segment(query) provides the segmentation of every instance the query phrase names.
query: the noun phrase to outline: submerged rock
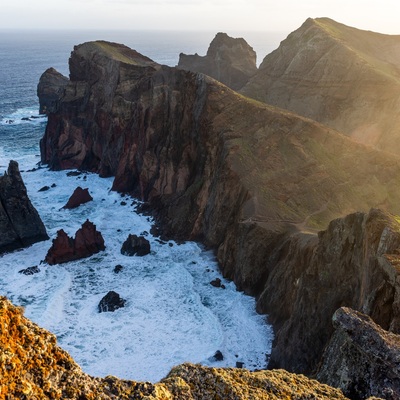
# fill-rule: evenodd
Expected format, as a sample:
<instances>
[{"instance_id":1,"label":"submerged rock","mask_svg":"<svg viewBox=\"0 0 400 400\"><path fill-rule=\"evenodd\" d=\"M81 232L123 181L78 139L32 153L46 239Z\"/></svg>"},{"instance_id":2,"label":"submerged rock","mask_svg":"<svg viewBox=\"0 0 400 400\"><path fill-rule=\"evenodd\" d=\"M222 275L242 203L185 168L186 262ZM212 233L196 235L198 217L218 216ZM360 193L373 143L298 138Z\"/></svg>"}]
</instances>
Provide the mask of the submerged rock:
<instances>
[{"instance_id":1,"label":"submerged rock","mask_svg":"<svg viewBox=\"0 0 400 400\"><path fill-rule=\"evenodd\" d=\"M37 211L33 206L29 198L16 161L10 161L8 169L4 176L0 176L0 254L6 251L11 251L19 248L26 247L34 243L49 239L44 225Z\"/></svg>"},{"instance_id":2,"label":"submerged rock","mask_svg":"<svg viewBox=\"0 0 400 400\"><path fill-rule=\"evenodd\" d=\"M86 188L84 189L78 186L70 197L68 201L64 206L63 208L66 209L71 209L79 207L81 205L93 200L92 196L89 193L88 189Z\"/></svg>"},{"instance_id":3,"label":"submerged rock","mask_svg":"<svg viewBox=\"0 0 400 400\"><path fill-rule=\"evenodd\" d=\"M20 270L17 272L26 275L32 275L40 272L40 270L38 266L34 266L24 269Z\"/></svg>"},{"instance_id":4,"label":"submerged rock","mask_svg":"<svg viewBox=\"0 0 400 400\"><path fill-rule=\"evenodd\" d=\"M122 299L119 294L113 291L109 291L101 300L99 303L98 308L99 313L104 312L113 312L116 310L125 306L126 300Z\"/></svg>"},{"instance_id":5,"label":"submerged rock","mask_svg":"<svg viewBox=\"0 0 400 400\"><path fill-rule=\"evenodd\" d=\"M128 238L126 240L123 244L121 250L121 254L128 256L133 256L135 255L140 256L144 256L150 253L150 243L147 239L142 236L138 236L133 234L129 234Z\"/></svg>"},{"instance_id":6,"label":"submerged rock","mask_svg":"<svg viewBox=\"0 0 400 400\"><path fill-rule=\"evenodd\" d=\"M88 257L105 249L104 240L101 234L93 223L87 220L76 233L74 238L68 236L63 230L58 230L56 239L53 239L52 245L47 254L45 260L50 265L67 262Z\"/></svg>"}]
</instances>

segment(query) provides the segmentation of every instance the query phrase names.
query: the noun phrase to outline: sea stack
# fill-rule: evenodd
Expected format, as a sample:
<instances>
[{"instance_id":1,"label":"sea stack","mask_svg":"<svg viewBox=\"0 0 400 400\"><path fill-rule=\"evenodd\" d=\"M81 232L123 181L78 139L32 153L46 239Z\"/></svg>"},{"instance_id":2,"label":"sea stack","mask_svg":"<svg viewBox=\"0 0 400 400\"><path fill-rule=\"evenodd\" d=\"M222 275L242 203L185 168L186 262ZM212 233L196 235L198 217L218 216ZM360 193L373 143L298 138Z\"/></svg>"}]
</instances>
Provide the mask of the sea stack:
<instances>
[{"instance_id":1,"label":"sea stack","mask_svg":"<svg viewBox=\"0 0 400 400\"><path fill-rule=\"evenodd\" d=\"M0 179L0 253L8 251L12 251L19 248L26 247L34 243L49 239L44 225L37 211L32 204L28 196L26 188L20 173L17 161L10 161L8 169Z\"/></svg>"}]
</instances>

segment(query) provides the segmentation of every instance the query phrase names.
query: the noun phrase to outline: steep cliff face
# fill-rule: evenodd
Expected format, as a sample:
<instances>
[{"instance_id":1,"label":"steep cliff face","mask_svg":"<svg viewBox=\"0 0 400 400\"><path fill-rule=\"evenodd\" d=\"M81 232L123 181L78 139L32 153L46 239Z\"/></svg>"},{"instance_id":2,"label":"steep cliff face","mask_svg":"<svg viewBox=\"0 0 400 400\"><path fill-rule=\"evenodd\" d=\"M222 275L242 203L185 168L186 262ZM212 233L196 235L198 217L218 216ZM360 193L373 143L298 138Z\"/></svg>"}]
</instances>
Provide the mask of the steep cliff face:
<instances>
[{"instance_id":1,"label":"steep cliff face","mask_svg":"<svg viewBox=\"0 0 400 400\"><path fill-rule=\"evenodd\" d=\"M257 73L242 91L243 94L292 111L313 119L342 132L357 141L399 154L400 116L398 111L400 104L400 36L391 36L360 30L340 24L327 18L307 19L299 29L292 33L283 41L278 49L265 57Z\"/></svg>"},{"instance_id":2,"label":"steep cliff face","mask_svg":"<svg viewBox=\"0 0 400 400\"><path fill-rule=\"evenodd\" d=\"M248 43L242 38L231 38L225 33L218 33L210 44L206 56L179 54L179 60L178 67L187 70L206 74L216 79L234 90L238 90L242 88L257 71L256 60L256 53Z\"/></svg>"},{"instance_id":3,"label":"steep cliff face","mask_svg":"<svg viewBox=\"0 0 400 400\"><path fill-rule=\"evenodd\" d=\"M364 214L356 214L334 224L318 238L314 230L327 227L330 220L358 210L365 211L377 206L400 214L399 198L400 158L356 143L335 131L305 118L244 97L204 75L158 65L124 46L103 42L91 42L76 47L70 58L71 79L57 109L50 113L45 135L41 143L42 161L54 168L81 168L97 172L105 176L115 175L113 189L131 193L148 203L154 212L164 233L175 237L199 239L215 249L224 275L234 280L240 289L259 297L258 310L269 313L276 330L276 341L272 358L273 365L304 372L313 370L332 331L330 317L339 306L348 305L373 315L382 325L396 331L398 313L393 301L384 302L385 294L395 292L392 276L387 261L375 271L359 253L351 254L356 241L373 260L382 258L364 237L368 219ZM332 260L324 258L325 250L330 252ZM379 242L384 228L374 239Z\"/></svg>"},{"instance_id":4,"label":"steep cliff face","mask_svg":"<svg viewBox=\"0 0 400 400\"><path fill-rule=\"evenodd\" d=\"M130 399L191 400L217 397L222 400L239 399L274 399L291 398L347 399L340 391L319 383L302 376L298 376L282 371L251 372L239 369L217 369L185 364L174 368L166 379L156 384L128 381L109 376L102 379L92 377L84 373L69 355L57 345L55 336L34 324L23 316L22 309L14 306L5 297L0 297L0 397L6 399Z\"/></svg>"},{"instance_id":5,"label":"steep cliff face","mask_svg":"<svg viewBox=\"0 0 400 400\"><path fill-rule=\"evenodd\" d=\"M335 331L326 349L317 375L318 379L343 390L345 394L354 399L363 399L373 396L385 399L400 399L400 337L384 330L365 315L344 307L334 313L333 320Z\"/></svg>"},{"instance_id":6,"label":"steep cliff face","mask_svg":"<svg viewBox=\"0 0 400 400\"><path fill-rule=\"evenodd\" d=\"M33 206L30 201L16 161L10 161L8 169L4 175L0 177L0 254L6 251L11 251L19 248L28 246L39 241L47 240L49 237L37 211Z\"/></svg>"},{"instance_id":7,"label":"steep cliff face","mask_svg":"<svg viewBox=\"0 0 400 400\"><path fill-rule=\"evenodd\" d=\"M400 225L395 218L378 210L371 210L368 214L357 213L332 221L326 230L319 233L318 237L302 234L295 234L281 241L265 259L265 267L268 273L263 292L258 299L257 306L259 311L269 313L270 320L276 328L276 338L270 361L270 367L280 366L292 371L312 372L316 367L325 346L333 331L330 321L335 310L342 306L350 307L368 315L383 328L395 333L400 334L400 316L399 311L400 291L398 266L400 250Z\"/></svg>"}]
</instances>

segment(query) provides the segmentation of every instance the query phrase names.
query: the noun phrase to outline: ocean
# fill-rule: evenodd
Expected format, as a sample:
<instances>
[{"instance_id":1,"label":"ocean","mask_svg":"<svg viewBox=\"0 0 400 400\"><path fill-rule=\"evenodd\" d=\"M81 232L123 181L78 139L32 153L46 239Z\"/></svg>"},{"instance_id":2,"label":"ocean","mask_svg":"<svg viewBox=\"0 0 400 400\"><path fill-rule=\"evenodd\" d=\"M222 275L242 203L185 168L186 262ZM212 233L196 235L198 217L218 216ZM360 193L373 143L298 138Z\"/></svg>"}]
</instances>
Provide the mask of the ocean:
<instances>
[{"instance_id":1,"label":"ocean","mask_svg":"<svg viewBox=\"0 0 400 400\"><path fill-rule=\"evenodd\" d=\"M135 213L136 201L111 191L112 178L105 179L89 173L68 177L66 171L52 172L44 166L38 168L40 160L39 141L45 130L46 118L38 114L37 84L41 74L51 66L68 77L68 59L74 45L90 40L102 39L123 43L160 63L175 67L180 53L204 55L215 33L205 32L91 32L0 31L0 174L4 173L11 159L18 161L29 196L44 222L50 239L22 250L0 256L0 294L8 297L14 304L24 306L26 316L57 336L58 344L72 355L86 373L96 376L114 375L121 378L156 382L164 377L173 366L185 361L218 367L234 367L238 361L251 370L265 368L274 335L264 316L255 313L255 300L236 290L234 283L227 281L221 276L213 253L205 250L200 244L192 242L178 244L172 241L165 243L150 234L152 218ZM49 267L42 262L58 230L63 229L72 237L86 219L95 223L105 240L106 250L87 259ZM259 54L258 63L284 39L284 34L252 33L231 36L245 38ZM151 253L144 257L128 257L121 255L120 248L129 233L145 235L151 244ZM98 313L97 306L101 298L110 290L118 292L126 301L125 307L110 313ZM74 210L61 209L77 186L88 188L94 200ZM20 269L38 265L41 272L33 275L20 274ZM226 289L213 287L209 282L217 278L221 279ZM118 274L114 272L115 265L123 265L123 270ZM216 351L222 352L223 360L215 360ZM51 186L49 191L38 191L44 186Z\"/></svg>"}]
</instances>

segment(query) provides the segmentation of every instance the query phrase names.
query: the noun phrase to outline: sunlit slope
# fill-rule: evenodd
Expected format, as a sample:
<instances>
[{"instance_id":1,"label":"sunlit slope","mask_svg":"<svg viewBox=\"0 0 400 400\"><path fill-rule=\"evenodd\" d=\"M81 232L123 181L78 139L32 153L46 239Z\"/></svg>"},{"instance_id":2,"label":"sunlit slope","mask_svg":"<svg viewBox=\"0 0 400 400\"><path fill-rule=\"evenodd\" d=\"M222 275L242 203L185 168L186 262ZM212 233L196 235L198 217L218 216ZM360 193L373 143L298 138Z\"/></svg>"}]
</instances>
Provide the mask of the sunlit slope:
<instances>
[{"instance_id":1,"label":"sunlit slope","mask_svg":"<svg viewBox=\"0 0 400 400\"><path fill-rule=\"evenodd\" d=\"M214 126L226 130L227 146L229 150L228 162L240 177L242 182L251 195L243 209L242 221L253 221L269 226L289 222L300 229L309 228L323 228L334 218L356 210L367 210L371 207L379 207L395 213L400 213L399 201L400 189L398 182L400 175L400 161L397 156L355 142L336 131L328 128L313 121L271 106L261 104L236 95L236 101L224 102L220 113L214 118Z\"/></svg>"},{"instance_id":2,"label":"sunlit slope","mask_svg":"<svg viewBox=\"0 0 400 400\"><path fill-rule=\"evenodd\" d=\"M355 29L325 18L307 20L300 28L289 35L274 52L265 57L258 72L241 92L246 95L293 111L334 128L358 141L399 154L400 143L400 36L387 35Z\"/></svg>"}]
</instances>

